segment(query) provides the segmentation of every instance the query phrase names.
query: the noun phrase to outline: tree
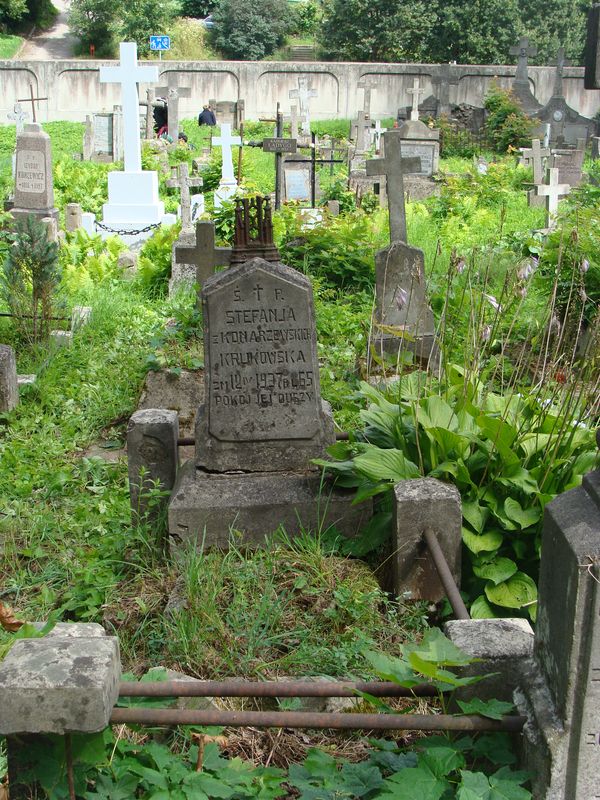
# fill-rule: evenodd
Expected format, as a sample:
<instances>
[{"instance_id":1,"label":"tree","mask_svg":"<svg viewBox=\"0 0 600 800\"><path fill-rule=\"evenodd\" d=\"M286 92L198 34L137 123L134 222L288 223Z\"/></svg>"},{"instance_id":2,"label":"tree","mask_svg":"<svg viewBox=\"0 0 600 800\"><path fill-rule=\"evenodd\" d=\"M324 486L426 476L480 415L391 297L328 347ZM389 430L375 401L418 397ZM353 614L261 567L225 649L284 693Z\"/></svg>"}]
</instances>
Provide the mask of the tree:
<instances>
[{"instance_id":1,"label":"tree","mask_svg":"<svg viewBox=\"0 0 600 800\"><path fill-rule=\"evenodd\" d=\"M0 0L0 31L10 30L13 24L21 19L27 13L28 9L26 0Z\"/></svg>"},{"instance_id":2,"label":"tree","mask_svg":"<svg viewBox=\"0 0 600 800\"><path fill-rule=\"evenodd\" d=\"M196 18L203 18L212 12L217 4L217 0L181 0L180 7L181 16Z\"/></svg>"},{"instance_id":3,"label":"tree","mask_svg":"<svg viewBox=\"0 0 600 800\"><path fill-rule=\"evenodd\" d=\"M231 0L222 0L213 13L214 26L212 30L214 45L228 58L244 60L259 60L273 53L275 49L283 43L289 27L289 12L287 0Z\"/></svg>"},{"instance_id":4,"label":"tree","mask_svg":"<svg viewBox=\"0 0 600 800\"><path fill-rule=\"evenodd\" d=\"M123 41L135 41L138 46L138 54L146 55L150 52L149 41L150 36L164 34L178 11L178 3L174 0L127 0L123 8L123 17L120 35Z\"/></svg>"},{"instance_id":5,"label":"tree","mask_svg":"<svg viewBox=\"0 0 600 800\"><path fill-rule=\"evenodd\" d=\"M567 58L578 64L583 64L587 13L595 0L521 0L521 13L525 32L538 49L538 53L533 62L539 64L548 64L550 60L555 58L558 48L563 45Z\"/></svg>"},{"instance_id":6,"label":"tree","mask_svg":"<svg viewBox=\"0 0 600 800\"><path fill-rule=\"evenodd\" d=\"M419 60L427 58L427 44L436 21L435 4L424 0L330 0L324 9L324 18L320 39L322 49L326 57L332 59L358 61L386 61Z\"/></svg>"},{"instance_id":7,"label":"tree","mask_svg":"<svg viewBox=\"0 0 600 800\"><path fill-rule=\"evenodd\" d=\"M90 45L94 45L98 56L113 56L115 51L117 38L121 25L121 0L72 0L68 20L70 29L80 40L84 50L88 49Z\"/></svg>"}]
</instances>

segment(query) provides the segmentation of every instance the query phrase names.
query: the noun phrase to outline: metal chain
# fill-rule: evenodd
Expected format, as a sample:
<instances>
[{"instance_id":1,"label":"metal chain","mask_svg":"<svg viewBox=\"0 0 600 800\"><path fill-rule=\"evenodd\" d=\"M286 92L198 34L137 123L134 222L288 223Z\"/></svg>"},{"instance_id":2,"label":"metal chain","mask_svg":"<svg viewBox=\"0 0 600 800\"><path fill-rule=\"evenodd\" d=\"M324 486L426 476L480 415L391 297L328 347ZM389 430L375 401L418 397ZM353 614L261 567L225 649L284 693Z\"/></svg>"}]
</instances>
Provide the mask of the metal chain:
<instances>
[{"instance_id":1,"label":"metal chain","mask_svg":"<svg viewBox=\"0 0 600 800\"><path fill-rule=\"evenodd\" d=\"M142 234L158 228L160 227L161 223L155 223L138 230L128 230L111 228L95 220L95 226L96 230L100 229L116 235L125 236L132 236Z\"/></svg>"}]
</instances>

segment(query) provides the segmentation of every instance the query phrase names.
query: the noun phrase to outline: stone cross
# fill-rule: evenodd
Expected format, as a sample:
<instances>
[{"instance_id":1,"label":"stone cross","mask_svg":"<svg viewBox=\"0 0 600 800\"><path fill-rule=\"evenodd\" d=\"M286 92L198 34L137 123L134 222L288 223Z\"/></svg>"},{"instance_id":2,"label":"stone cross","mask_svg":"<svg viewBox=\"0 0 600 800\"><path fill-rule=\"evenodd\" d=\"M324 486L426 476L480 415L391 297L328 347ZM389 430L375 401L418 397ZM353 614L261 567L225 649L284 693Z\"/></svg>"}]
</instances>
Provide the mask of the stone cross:
<instances>
[{"instance_id":1,"label":"stone cross","mask_svg":"<svg viewBox=\"0 0 600 800\"><path fill-rule=\"evenodd\" d=\"M317 91L309 87L309 80L307 76L298 76L298 89L289 90L289 99L299 99L300 114L302 129L302 134L306 136L310 136L310 111L309 106L310 98L317 97L318 95Z\"/></svg>"},{"instance_id":2,"label":"stone cross","mask_svg":"<svg viewBox=\"0 0 600 800\"><path fill-rule=\"evenodd\" d=\"M157 93L161 96L166 95L168 103L168 133L175 143L178 143L179 129L179 99L184 98L191 97L191 87L179 87L179 77L177 72L171 71L167 73L167 85L156 89Z\"/></svg>"},{"instance_id":3,"label":"stone cross","mask_svg":"<svg viewBox=\"0 0 600 800\"><path fill-rule=\"evenodd\" d=\"M367 176L373 176L386 175L387 186L390 236L391 242L407 242L406 217L403 178L404 174L418 173L421 169L421 159L417 157L403 158L401 154L401 131L397 129L386 131L383 136L385 154L383 158L367 160L366 165Z\"/></svg>"},{"instance_id":4,"label":"stone cross","mask_svg":"<svg viewBox=\"0 0 600 800\"><path fill-rule=\"evenodd\" d=\"M373 87L370 81L366 78L362 78L357 84L357 88L364 90L364 97L363 106L364 112L368 115L370 114L371 96L371 92Z\"/></svg>"},{"instance_id":5,"label":"stone cross","mask_svg":"<svg viewBox=\"0 0 600 800\"><path fill-rule=\"evenodd\" d=\"M521 152L524 163L531 163L533 170L533 183L536 185L543 183L543 163L542 159L550 156L550 149L546 147L542 148L540 139L533 139L531 148L521 148Z\"/></svg>"},{"instance_id":6,"label":"stone cross","mask_svg":"<svg viewBox=\"0 0 600 800\"><path fill-rule=\"evenodd\" d=\"M154 106L154 102L156 95L156 91L154 87L148 87L146 93L146 102L147 106L146 113L146 139L150 139L154 138L154 118L153 114Z\"/></svg>"},{"instance_id":7,"label":"stone cross","mask_svg":"<svg viewBox=\"0 0 600 800\"><path fill-rule=\"evenodd\" d=\"M526 37L522 37L517 45L510 48L509 53L514 56L518 56L517 67L515 77L515 81L528 83L528 57L534 57L538 51L534 45L529 45L529 39Z\"/></svg>"},{"instance_id":8,"label":"stone cross","mask_svg":"<svg viewBox=\"0 0 600 800\"><path fill-rule=\"evenodd\" d=\"M15 121L16 127L16 134L18 135L23 131L25 122L27 118L27 114L23 110L19 102L16 102L14 105L13 112L9 113L7 116L9 120Z\"/></svg>"},{"instance_id":9,"label":"stone cross","mask_svg":"<svg viewBox=\"0 0 600 800\"><path fill-rule=\"evenodd\" d=\"M242 140L240 136L231 136L231 126L228 122L220 125L221 133L220 137L212 137L212 146L221 146L222 150L222 177L221 182L229 183L233 181L237 185L234 173L232 153L231 146L242 146Z\"/></svg>"},{"instance_id":10,"label":"stone cross","mask_svg":"<svg viewBox=\"0 0 600 800\"><path fill-rule=\"evenodd\" d=\"M177 263L191 264L196 266L196 281L200 287L214 272L216 266L229 265L231 254L231 248L215 246L215 229L213 221L204 220L196 222L194 246L175 246L175 259Z\"/></svg>"},{"instance_id":11,"label":"stone cross","mask_svg":"<svg viewBox=\"0 0 600 800\"><path fill-rule=\"evenodd\" d=\"M412 107L410 117L411 120L415 121L419 120L419 109L420 95L425 95L425 90L420 88L420 82L419 78L414 78L413 87L407 90L408 94L412 95Z\"/></svg>"},{"instance_id":12,"label":"stone cross","mask_svg":"<svg viewBox=\"0 0 600 800\"><path fill-rule=\"evenodd\" d=\"M116 66L106 66L100 67L100 82L107 83L121 83L124 130L124 173L142 172L139 113L138 83L156 83L158 79L158 68L154 66L139 66L137 62L137 46L134 42L120 43L120 64Z\"/></svg>"},{"instance_id":13,"label":"stone cross","mask_svg":"<svg viewBox=\"0 0 600 800\"><path fill-rule=\"evenodd\" d=\"M557 58L550 64L556 66L555 78L553 94L553 97L564 97L563 88L563 77L564 67L570 63L565 58L565 52L564 47L560 47L557 52Z\"/></svg>"},{"instance_id":14,"label":"stone cross","mask_svg":"<svg viewBox=\"0 0 600 800\"><path fill-rule=\"evenodd\" d=\"M291 139L298 139L298 112L297 107L295 104L290 106Z\"/></svg>"},{"instance_id":15,"label":"stone cross","mask_svg":"<svg viewBox=\"0 0 600 800\"><path fill-rule=\"evenodd\" d=\"M177 167L173 166L171 169L171 178L167 179L166 184L168 188L178 188L180 192L180 214L182 226L184 230L191 227L192 223L191 208L191 199L190 188L197 188L203 185L202 177L189 175L189 166L187 162L182 162Z\"/></svg>"},{"instance_id":16,"label":"stone cross","mask_svg":"<svg viewBox=\"0 0 600 800\"><path fill-rule=\"evenodd\" d=\"M554 218L558 209L559 198L570 193L571 187L567 184L558 184L559 174L558 168L551 168L547 170L548 176L548 183L539 185L536 187L538 195L546 197L547 219L547 226L551 227Z\"/></svg>"},{"instance_id":17,"label":"stone cross","mask_svg":"<svg viewBox=\"0 0 600 800\"><path fill-rule=\"evenodd\" d=\"M357 119L353 126L355 134L355 153L363 153L367 147L366 135L370 125L369 115L364 111L358 111Z\"/></svg>"}]
</instances>

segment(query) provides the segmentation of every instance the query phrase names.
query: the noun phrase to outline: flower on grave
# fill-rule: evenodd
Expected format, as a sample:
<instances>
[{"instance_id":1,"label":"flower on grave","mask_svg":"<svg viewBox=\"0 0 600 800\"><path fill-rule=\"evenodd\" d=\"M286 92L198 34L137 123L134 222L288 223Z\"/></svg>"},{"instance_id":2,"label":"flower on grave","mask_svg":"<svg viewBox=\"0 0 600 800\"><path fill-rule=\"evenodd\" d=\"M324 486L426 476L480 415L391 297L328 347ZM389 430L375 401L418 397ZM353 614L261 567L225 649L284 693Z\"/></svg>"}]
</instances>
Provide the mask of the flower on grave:
<instances>
[{"instance_id":1,"label":"flower on grave","mask_svg":"<svg viewBox=\"0 0 600 800\"><path fill-rule=\"evenodd\" d=\"M527 288L526 286L522 286L517 289L517 293L520 297L525 298L527 294Z\"/></svg>"},{"instance_id":2,"label":"flower on grave","mask_svg":"<svg viewBox=\"0 0 600 800\"><path fill-rule=\"evenodd\" d=\"M395 298L396 307L400 311L405 307L408 302L409 296L407 291L403 288L399 288L396 293Z\"/></svg>"},{"instance_id":3,"label":"flower on grave","mask_svg":"<svg viewBox=\"0 0 600 800\"><path fill-rule=\"evenodd\" d=\"M484 293L484 297L496 311L501 312L501 307L497 300L494 296L487 294Z\"/></svg>"},{"instance_id":4,"label":"flower on grave","mask_svg":"<svg viewBox=\"0 0 600 800\"><path fill-rule=\"evenodd\" d=\"M588 296L584 288L582 286L579 291L580 298L584 303L587 302Z\"/></svg>"},{"instance_id":5,"label":"flower on grave","mask_svg":"<svg viewBox=\"0 0 600 800\"><path fill-rule=\"evenodd\" d=\"M524 281L531 277L535 271L535 267L532 261L533 260L529 260L522 265L517 272L517 276L519 280Z\"/></svg>"},{"instance_id":6,"label":"flower on grave","mask_svg":"<svg viewBox=\"0 0 600 800\"><path fill-rule=\"evenodd\" d=\"M456 266L456 270L458 274L462 274L466 268L467 264L466 266L465 260L461 258L457 263Z\"/></svg>"},{"instance_id":7,"label":"flower on grave","mask_svg":"<svg viewBox=\"0 0 600 800\"><path fill-rule=\"evenodd\" d=\"M492 330L492 326L490 325L485 325L482 330L481 335L481 340L482 342L486 342L490 340Z\"/></svg>"},{"instance_id":8,"label":"flower on grave","mask_svg":"<svg viewBox=\"0 0 600 800\"><path fill-rule=\"evenodd\" d=\"M580 269L583 274L587 273L589 269L590 265L588 259L583 259L580 265Z\"/></svg>"}]
</instances>

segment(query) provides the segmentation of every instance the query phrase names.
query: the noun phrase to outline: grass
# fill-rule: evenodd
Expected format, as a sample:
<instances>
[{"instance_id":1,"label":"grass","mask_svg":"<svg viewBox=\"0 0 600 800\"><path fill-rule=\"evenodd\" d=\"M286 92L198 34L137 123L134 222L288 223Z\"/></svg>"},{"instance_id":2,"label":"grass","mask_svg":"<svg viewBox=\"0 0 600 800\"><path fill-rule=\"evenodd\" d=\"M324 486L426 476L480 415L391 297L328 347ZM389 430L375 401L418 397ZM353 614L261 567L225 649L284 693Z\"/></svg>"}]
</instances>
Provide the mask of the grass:
<instances>
[{"instance_id":1,"label":"grass","mask_svg":"<svg viewBox=\"0 0 600 800\"><path fill-rule=\"evenodd\" d=\"M16 55L24 41L23 37L15 35L0 33L0 59L5 60L11 59Z\"/></svg>"}]
</instances>

